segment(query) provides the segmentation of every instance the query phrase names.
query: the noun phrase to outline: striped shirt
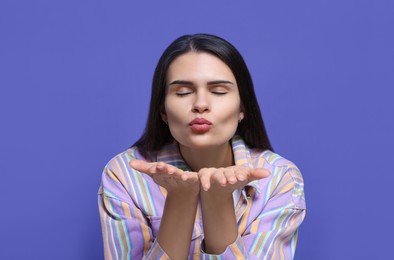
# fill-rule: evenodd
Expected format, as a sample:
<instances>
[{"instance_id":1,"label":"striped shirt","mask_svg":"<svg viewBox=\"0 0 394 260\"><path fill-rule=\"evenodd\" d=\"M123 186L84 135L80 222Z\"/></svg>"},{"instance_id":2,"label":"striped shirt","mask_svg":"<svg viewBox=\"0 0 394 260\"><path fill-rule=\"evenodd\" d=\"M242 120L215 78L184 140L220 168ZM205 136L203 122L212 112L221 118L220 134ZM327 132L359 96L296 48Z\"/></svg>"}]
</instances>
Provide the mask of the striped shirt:
<instances>
[{"instance_id":1,"label":"striped shirt","mask_svg":"<svg viewBox=\"0 0 394 260\"><path fill-rule=\"evenodd\" d=\"M301 173L293 163L270 151L266 150L248 148L240 137L236 135L231 140L235 164L255 168L264 168L272 172L269 177L251 182L242 189L238 196L238 200L235 205L235 212L239 234L237 240L227 247L221 255L213 255L202 252L201 245L204 235L200 206L197 211L190 247L189 259L293 259L297 240L298 228L305 216L306 207ZM99 208L102 229L105 259L170 259L158 244L157 238L166 197L166 190L158 185L147 175L133 169L129 166L128 161L135 159L144 160L150 162L164 162L175 166L183 170L190 170L180 154L178 144L174 142L155 152L139 152L136 147L132 147L114 157L105 167L102 176L102 182L98 192Z\"/></svg>"}]
</instances>

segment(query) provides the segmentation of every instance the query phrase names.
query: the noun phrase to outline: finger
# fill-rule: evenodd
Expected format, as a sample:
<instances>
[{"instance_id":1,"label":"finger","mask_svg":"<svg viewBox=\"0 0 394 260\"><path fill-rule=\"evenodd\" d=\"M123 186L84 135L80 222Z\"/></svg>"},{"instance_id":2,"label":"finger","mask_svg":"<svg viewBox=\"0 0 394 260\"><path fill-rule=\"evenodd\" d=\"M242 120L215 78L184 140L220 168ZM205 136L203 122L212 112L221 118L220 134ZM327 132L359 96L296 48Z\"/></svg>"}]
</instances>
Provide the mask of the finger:
<instances>
[{"instance_id":1,"label":"finger","mask_svg":"<svg viewBox=\"0 0 394 260\"><path fill-rule=\"evenodd\" d=\"M225 169L223 173L223 175L224 175L226 179L229 184L235 184L237 181L237 177L236 179L235 173L233 169Z\"/></svg>"},{"instance_id":2,"label":"finger","mask_svg":"<svg viewBox=\"0 0 394 260\"><path fill-rule=\"evenodd\" d=\"M239 168L235 170L235 174L238 181L242 182L246 180L247 180L249 172L250 172L250 168L242 167L244 168Z\"/></svg>"},{"instance_id":3,"label":"finger","mask_svg":"<svg viewBox=\"0 0 394 260\"><path fill-rule=\"evenodd\" d=\"M186 181L188 181L192 183L194 183L200 180L199 179L197 172L196 174L196 172L188 171L184 171L183 176L182 174L182 179Z\"/></svg>"},{"instance_id":4,"label":"finger","mask_svg":"<svg viewBox=\"0 0 394 260\"><path fill-rule=\"evenodd\" d=\"M158 162L157 164L157 168L160 173L166 173L170 175L174 174L176 171L173 166L167 164L163 162Z\"/></svg>"},{"instance_id":5,"label":"finger","mask_svg":"<svg viewBox=\"0 0 394 260\"><path fill-rule=\"evenodd\" d=\"M180 176L182 181L187 181L189 178L189 172L186 171Z\"/></svg>"},{"instance_id":6,"label":"finger","mask_svg":"<svg viewBox=\"0 0 394 260\"><path fill-rule=\"evenodd\" d=\"M166 164L163 162L159 162L156 164L156 168L158 172L165 172L166 170Z\"/></svg>"},{"instance_id":7,"label":"finger","mask_svg":"<svg viewBox=\"0 0 394 260\"><path fill-rule=\"evenodd\" d=\"M141 172L149 174L154 174L155 164L146 162L147 161L139 160L133 160L129 162L130 167L131 167L136 170Z\"/></svg>"},{"instance_id":8,"label":"finger","mask_svg":"<svg viewBox=\"0 0 394 260\"><path fill-rule=\"evenodd\" d=\"M189 181L191 182L198 181L198 177L196 172L187 171L183 171L183 173L181 177L182 181Z\"/></svg>"},{"instance_id":9,"label":"finger","mask_svg":"<svg viewBox=\"0 0 394 260\"><path fill-rule=\"evenodd\" d=\"M141 160L133 160L129 162L129 165L136 170L150 175L158 173L166 173L171 175L174 174L180 177L182 176L183 172L183 171L171 165L167 164L163 162L153 163L149 163L145 161Z\"/></svg>"},{"instance_id":10,"label":"finger","mask_svg":"<svg viewBox=\"0 0 394 260\"><path fill-rule=\"evenodd\" d=\"M211 179L212 171L211 171L207 169L203 169L199 171L199 174L201 186L204 191L208 191L209 190L211 185L210 181Z\"/></svg>"},{"instance_id":11,"label":"finger","mask_svg":"<svg viewBox=\"0 0 394 260\"><path fill-rule=\"evenodd\" d=\"M260 168L256 168L258 169L253 169L248 176L248 180L251 181L252 181L265 178L269 176L271 173L266 169Z\"/></svg>"},{"instance_id":12,"label":"finger","mask_svg":"<svg viewBox=\"0 0 394 260\"><path fill-rule=\"evenodd\" d=\"M171 175L173 175L177 177L184 178L184 171L174 166L167 164L166 163L166 168L165 168L167 173Z\"/></svg>"},{"instance_id":13,"label":"finger","mask_svg":"<svg viewBox=\"0 0 394 260\"><path fill-rule=\"evenodd\" d=\"M174 175L173 174L180 176L183 172L183 171L172 165L164 163L165 162L158 162L157 165L158 172L162 173L166 173L170 175Z\"/></svg>"},{"instance_id":14,"label":"finger","mask_svg":"<svg viewBox=\"0 0 394 260\"><path fill-rule=\"evenodd\" d=\"M213 175L212 178L213 176L212 180L213 179L220 184L220 185L225 186L227 185L227 181L226 177L225 177L223 172L225 171L223 170L216 170Z\"/></svg>"}]
</instances>

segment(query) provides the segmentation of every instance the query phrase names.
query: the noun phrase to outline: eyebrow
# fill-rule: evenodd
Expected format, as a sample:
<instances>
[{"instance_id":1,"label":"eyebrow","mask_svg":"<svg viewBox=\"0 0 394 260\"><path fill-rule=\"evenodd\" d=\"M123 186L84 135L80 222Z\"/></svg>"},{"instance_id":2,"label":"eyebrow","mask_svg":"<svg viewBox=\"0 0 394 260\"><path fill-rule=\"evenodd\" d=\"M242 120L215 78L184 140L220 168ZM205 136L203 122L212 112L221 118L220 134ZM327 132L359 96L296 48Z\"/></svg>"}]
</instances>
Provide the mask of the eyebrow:
<instances>
[{"instance_id":1,"label":"eyebrow","mask_svg":"<svg viewBox=\"0 0 394 260\"><path fill-rule=\"evenodd\" d=\"M176 84L183 85L193 85L193 82L191 81L179 80L175 80L169 84L169 86L172 85L178 85ZM213 81L210 81L206 84L210 85L225 84L229 84L234 85L234 83L230 81L224 80L217 80Z\"/></svg>"}]
</instances>

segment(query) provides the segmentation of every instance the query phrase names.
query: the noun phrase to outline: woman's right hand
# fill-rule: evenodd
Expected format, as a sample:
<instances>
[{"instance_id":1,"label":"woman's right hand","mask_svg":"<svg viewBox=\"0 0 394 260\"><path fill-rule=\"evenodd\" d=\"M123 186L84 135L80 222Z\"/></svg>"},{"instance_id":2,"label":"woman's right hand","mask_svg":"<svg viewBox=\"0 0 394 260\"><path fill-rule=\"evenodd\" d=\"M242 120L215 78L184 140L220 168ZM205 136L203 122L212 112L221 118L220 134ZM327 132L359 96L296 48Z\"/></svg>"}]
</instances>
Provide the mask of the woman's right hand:
<instances>
[{"instance_id":1,"label":"woman's right hand","mask_svg":"<svg viewBox=\"0 0 394 260\"><path fill-rule=\"evenodd\" d=\"M167 190L167 192L189 192L193 191L198 193L200 188L200 184L198 175L196 172L184 171L172 165L161 162L148 163L148 162L141 160L133 160L128 163L132 168L148 175L159 185Z\"/></svg>"}]
</instances>

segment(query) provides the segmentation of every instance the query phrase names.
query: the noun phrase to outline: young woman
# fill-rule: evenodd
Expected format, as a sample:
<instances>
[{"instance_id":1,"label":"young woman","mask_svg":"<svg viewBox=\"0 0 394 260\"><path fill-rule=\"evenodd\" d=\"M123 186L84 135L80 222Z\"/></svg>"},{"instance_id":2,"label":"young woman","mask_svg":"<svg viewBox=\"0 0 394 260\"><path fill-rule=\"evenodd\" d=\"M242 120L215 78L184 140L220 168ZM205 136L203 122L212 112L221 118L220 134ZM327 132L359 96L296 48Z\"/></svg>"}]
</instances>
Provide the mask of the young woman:
<instances>
[{"instance_id":1,"label":"young woman","mask_svg":"<svg viewBox=\"0 0 394 260\"><path fill-rule=\"evenodd\" d=\"M305 216L305 205L302 176L294 164L274 153L267 136L249 72L239 52L228 42L216 36L204 34L182 36L174 41L165 51L159 61L154 74L149 117L144 134L131 148L113 158L105 167L99 192L99 208L103 235L105 259L292 259L294 255L298 228Z\"/></svg>"}]
</instances>

